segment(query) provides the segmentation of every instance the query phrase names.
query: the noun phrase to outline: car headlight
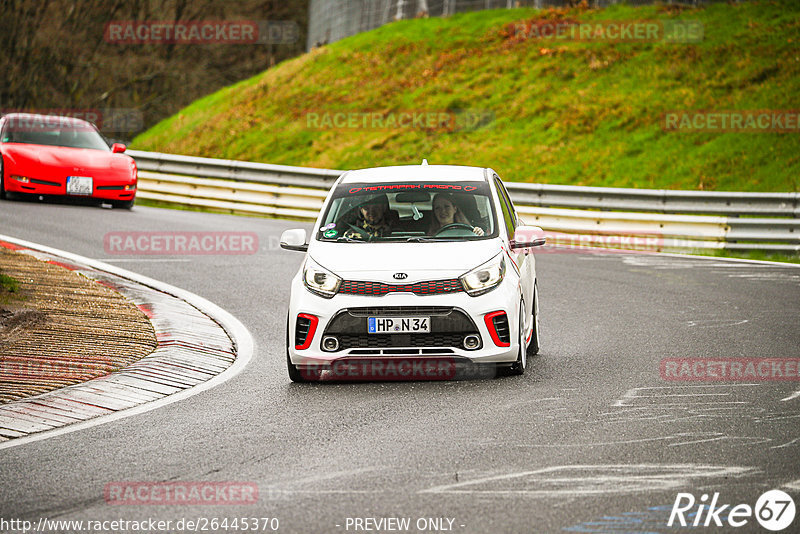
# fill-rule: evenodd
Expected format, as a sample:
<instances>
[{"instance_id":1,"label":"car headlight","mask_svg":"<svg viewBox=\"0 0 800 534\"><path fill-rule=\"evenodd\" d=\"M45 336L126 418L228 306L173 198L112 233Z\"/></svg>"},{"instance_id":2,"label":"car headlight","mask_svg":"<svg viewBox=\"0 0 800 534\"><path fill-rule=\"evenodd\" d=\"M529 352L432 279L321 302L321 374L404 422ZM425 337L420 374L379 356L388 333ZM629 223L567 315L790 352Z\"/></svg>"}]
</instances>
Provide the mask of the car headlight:
<instances>
[{"instance_id":1,"label":"car headlight","mask_svg":"<svg viewBox=\"0 0 800 534\"><path fill-rule=\"evenodd\" d=\"M461 276L460 280L465 291L472 296L477 296L487 292L495 288L502 281L505 274L505 259L502 252L493 258L476 268Z\"/></svg>"},{"instance_id":2,"label":"car headlight","mask_svg":"<svg viewBox=\"0 0 800 534\"><path fill-rule=\"evenodd\" d=\"M330 298L334 296L338 290L341 283L342 279L318 264L309 257L304 266L303 277L305 285L311 292L326 298Z\"/></svg>"}]
</instances>

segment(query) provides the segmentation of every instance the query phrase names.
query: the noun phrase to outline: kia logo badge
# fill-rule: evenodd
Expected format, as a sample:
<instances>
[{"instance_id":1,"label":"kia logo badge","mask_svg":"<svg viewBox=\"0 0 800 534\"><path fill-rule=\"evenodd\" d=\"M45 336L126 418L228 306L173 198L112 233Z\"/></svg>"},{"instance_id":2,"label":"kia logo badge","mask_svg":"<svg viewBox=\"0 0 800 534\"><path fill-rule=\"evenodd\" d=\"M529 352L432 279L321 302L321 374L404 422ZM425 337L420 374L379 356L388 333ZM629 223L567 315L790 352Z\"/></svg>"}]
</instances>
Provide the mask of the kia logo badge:
<instances>
[{"instance_id":1,"label":"kia logo badge","mask_svg":"<svg viewBox=\"0 0 800 534\"><path fill-rule=\"evenodd\" d=\"M407 278L409 276L405 273L399 272L400 273L395 273L393 276L393 278L399 280L403 280Z\"/></svg>"}]
</instances>

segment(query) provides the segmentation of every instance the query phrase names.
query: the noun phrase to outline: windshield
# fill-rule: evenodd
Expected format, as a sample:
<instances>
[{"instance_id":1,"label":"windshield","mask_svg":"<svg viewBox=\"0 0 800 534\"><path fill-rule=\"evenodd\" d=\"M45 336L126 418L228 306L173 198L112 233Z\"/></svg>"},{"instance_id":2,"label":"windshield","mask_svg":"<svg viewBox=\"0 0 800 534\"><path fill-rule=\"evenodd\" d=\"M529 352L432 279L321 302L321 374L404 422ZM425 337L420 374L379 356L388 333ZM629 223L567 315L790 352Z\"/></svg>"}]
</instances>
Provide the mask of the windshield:
<instances>
[{"instance_id":1,"label":"windshield","mask_svg":"<svg viewBox=\"0 0 800 534\"><path fill-rule=\"evenodd\" d=\"M92 149L109 151L109 147L94 126L84 121L79 121L65 117L47 116L17 116L7 118L0 139L3 143L17 143Z\"/></svg>"},{"instance_id":2,"label":"windshield","mask_svg":"<svg viewBox=\"0 0 800 534\"><path fill-rule=\"evenodd\" d=\"M318 240L346 242L387 242L410 241L427 242L473 240L497 236L496 218L488 182L398 182L375 184L341 184L335 189L316 235Z\"/></svg>"}]
</instances>

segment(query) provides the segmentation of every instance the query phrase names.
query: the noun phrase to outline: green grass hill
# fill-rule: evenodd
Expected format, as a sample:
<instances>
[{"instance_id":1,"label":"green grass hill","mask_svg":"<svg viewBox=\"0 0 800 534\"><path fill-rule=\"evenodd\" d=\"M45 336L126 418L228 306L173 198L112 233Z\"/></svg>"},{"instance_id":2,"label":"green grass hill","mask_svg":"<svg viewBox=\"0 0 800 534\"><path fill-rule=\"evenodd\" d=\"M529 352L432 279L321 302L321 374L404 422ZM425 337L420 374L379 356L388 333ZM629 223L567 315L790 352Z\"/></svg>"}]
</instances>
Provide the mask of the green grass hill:
<instances>
[{"instance_id":1,"label":"green grass hill","mask_svg":"<svg viewBox=\"0 0 800 534\"><path fill-rule=\"evenodd\" d=\"M294 165L342 169L417 163L426 157L431 163L491 166L506 180L562 184L654 188L759 191L800 191L800 127L788 132L752 132L665 131L665 113L679 111L721 112L800 109L800 2L789 0L718 4L692 10L660 6L557 10L520 9L484 11L448 17L400 21L317 49L201 99L137 137L131 145L136 149ZM680 42L659 37L649 40L572 39L547 34L549 28L610 28L609 22L654 21L669 31L680 24L702 29L701 38ZM443 118L444 128L434 119L399 126L409 112Z\"/></svg>"}]
</instances>

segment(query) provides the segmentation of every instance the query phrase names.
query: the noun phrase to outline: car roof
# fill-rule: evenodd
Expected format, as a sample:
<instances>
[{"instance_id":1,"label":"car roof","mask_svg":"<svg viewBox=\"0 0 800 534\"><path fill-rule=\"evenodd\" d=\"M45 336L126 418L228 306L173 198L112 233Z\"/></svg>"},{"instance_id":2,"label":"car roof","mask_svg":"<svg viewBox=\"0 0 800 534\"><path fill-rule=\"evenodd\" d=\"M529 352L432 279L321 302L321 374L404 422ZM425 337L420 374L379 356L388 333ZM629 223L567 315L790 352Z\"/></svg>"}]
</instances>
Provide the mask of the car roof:
<instances>
[{"instance_id":1,"label":"car roof","mask_svg":"<svg viewBox=\"0 0 800 534\"><path fill-rule=\"evenodd\" d=\"M478 167L447 165L408 165L404 166L395 166L379 167L347 171L342 174L340 183L373 183L419 181L453 182L474 181L486 181L487 169Z\"/></svg>"}]
</instances>

